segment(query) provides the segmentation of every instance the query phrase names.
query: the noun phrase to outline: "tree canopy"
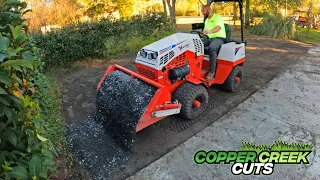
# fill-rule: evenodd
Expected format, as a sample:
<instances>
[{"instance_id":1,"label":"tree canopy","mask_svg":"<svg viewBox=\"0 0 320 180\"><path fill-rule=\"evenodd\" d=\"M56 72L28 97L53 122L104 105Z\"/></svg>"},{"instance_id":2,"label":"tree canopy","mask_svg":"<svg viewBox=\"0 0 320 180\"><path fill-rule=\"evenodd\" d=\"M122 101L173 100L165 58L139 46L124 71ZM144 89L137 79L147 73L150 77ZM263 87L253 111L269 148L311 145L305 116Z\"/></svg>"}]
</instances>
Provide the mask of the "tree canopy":
<instances>
[{"instance_id":1,"label":"tree canopy","mask_svg":"<svg viewBox=\"0 0 320 180\"><path fill-rule=\"evenodd\" d=\"M170 16L173 22L175 21L175 16L196 16L201 15L201 4L199 1L189 0L120 0L41 0L27 0L27 1L34 11L32 13L28 13L29 25L32 30L39 30L41 26L52 25L63 25L75 23L88 20L98 20L110 16L115 16L118 18L129 18L136 14L141 14L149 12L163 12L167 15ZM306 17L310 7L310 2L312 2L312 14L316 15L320 13L320 0L244 0L245 14L247 14L246 19L248 22L250 17L262 17L265 13L274 14L281 14L284 16L302 16ZM234 3L216 2L211 4L212 6L218 14L234 16L235 8ZM201 1L205 4L205 0Z\"/></svg>"}]
</instances>

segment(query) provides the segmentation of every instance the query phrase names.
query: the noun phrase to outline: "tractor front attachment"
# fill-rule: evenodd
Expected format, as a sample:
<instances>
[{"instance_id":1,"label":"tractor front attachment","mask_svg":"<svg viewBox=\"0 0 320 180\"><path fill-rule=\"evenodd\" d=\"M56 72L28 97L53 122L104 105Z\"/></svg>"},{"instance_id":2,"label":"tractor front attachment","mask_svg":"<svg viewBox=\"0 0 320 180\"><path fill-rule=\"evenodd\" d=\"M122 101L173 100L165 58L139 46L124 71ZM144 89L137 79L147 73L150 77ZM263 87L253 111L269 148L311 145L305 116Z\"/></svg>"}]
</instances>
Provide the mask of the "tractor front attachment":
<instances>
[{"instance_id":1,"label":"tractor front attachment","mask_svg":"<svg viewBox=\"0 0 320 180\"><path fill-rule=\"evenodd\" d=\"M180 113L181 104L176 101L172 100L171 94L168 88L161 84L118 65L113 65L108 68L97 86L97 100L96 115L97 117L114 138L119 143L126 147L130 148L136 132L141 130L144 128L153 124L167 116Z\"/></svg>"}]
</instances>

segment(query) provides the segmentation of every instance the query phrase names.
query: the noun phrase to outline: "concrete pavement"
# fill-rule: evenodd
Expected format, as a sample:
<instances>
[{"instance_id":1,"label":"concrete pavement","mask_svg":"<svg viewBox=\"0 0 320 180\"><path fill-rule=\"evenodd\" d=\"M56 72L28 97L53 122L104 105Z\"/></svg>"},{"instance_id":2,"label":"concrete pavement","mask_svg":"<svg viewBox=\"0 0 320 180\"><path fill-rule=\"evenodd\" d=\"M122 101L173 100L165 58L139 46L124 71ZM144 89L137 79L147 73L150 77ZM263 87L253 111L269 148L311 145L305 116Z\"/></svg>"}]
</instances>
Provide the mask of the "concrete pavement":
<instances>
[{"instance_id":1,"label":"concrete pavement","mask_svg":"<svg viewBox=\"0 0 320 180\"><path fill-rule=\"evenodd\" d=\"M267 85L217 121L200 132L175 149L127 179L131 180L152 179L243 179L320 179L320 115L320 53L317 48L310 51L314 52L309 58L302 58L299 63L292 66L286 71L281 74ZM206 164L200 165L195 164L194 160L194 156L197 151L202 150L208 151L212 150L216 151L221 150L241 150L241 142L248 141L258 144L271 144L276 140L313 144L314 150L308 158L311 165L276 165L273 174L269 176L234 176L231 172L231 165L219 164L221 165L210 165Z\"/></svg>"}]
</instances>

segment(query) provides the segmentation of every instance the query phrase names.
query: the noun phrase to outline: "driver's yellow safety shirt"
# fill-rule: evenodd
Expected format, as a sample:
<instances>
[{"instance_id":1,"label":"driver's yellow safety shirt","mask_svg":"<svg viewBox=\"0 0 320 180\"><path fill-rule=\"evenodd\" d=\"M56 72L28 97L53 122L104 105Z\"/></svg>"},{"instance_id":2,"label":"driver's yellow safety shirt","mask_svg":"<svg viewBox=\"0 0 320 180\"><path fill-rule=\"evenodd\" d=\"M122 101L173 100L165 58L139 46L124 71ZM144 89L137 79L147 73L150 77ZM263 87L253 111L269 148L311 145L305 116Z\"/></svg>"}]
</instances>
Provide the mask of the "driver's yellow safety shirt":
<instances>
[{"instance_id":1,"label":"driver's yellow safety shirt","mask_svg":"<svg viewBox=\"0 0 320 180\"><path fill-rule=\"evenodd\" d=\"M218 14L214 14L210 19L208 17L205 21L205 27L203 27L207 30L213 30L216 26L220 26L221 28L218 32L214 33L212 33L208 34L208 37L211 38L226 38L226 33L225 29L224 22L223 18L219 15Z\"/></svg>"}]
</instances>

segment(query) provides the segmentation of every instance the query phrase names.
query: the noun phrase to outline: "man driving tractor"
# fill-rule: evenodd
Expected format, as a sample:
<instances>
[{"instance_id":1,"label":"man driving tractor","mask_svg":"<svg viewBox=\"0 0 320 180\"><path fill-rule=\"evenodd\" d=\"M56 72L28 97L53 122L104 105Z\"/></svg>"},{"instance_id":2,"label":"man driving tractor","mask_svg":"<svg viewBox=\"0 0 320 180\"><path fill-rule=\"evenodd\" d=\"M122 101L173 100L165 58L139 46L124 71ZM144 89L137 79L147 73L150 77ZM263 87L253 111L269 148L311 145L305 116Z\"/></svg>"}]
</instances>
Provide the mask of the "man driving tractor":
<instances>
[{"instance_id":1,"label":"man driving tractor","mask_svg":"<svg viewBox=\"0 0 320 180\"><path fill-rule=\"evenodd\" d=\"M206 80L209 81L213 79L215 74L216 65L216 61L218 53L217 53L220 48L224 43L224 39L226 38L226 33L224 23L224 21L222 17L214 12L209 5L203 5L201 10L203 15L208 17L205 21L204 26L203 33L208 36L208 37L209 38L204 40L204 47L208 46L209 48L210 69L210 70L206 77Z\"/></svg>"}]
</instances>

